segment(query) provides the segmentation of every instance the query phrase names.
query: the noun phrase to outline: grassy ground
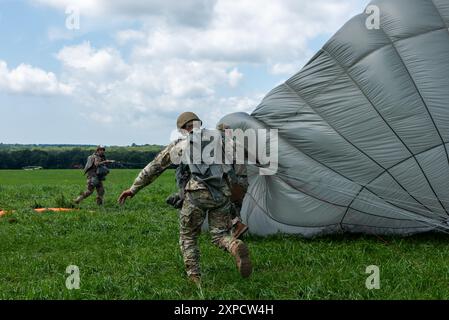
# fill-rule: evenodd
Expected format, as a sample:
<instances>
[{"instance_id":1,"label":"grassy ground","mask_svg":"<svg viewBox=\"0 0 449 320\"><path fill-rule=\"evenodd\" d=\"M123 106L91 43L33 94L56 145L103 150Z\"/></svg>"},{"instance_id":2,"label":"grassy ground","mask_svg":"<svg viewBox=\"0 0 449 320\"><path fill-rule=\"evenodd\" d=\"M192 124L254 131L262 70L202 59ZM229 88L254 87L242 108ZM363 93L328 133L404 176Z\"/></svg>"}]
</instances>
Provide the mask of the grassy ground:
<instances>
[{"instance_id":1,"label":"grassy ground","mask_svg":"<svg viewBox=\"0 0 449 320\"><path fill-rule=\"evenodd\" d=\"M0 217L0 299L235 299L449 299L449 237L445 235L423 235L410 238L387 238L385 242L375 237L357 236L337 236L306 240L290 236L278 236L267 238L247 237L254 264L254 274L250 279L242 280L236 271L231 257L212 246L208 235L201 235L203 282L201 291L186 280L177 241L178 235L177 212L166 205L164 199L175 189L173 172L167 172L150 187L144 190L124 207L119 207L115 201L121 190L129 186L137 174L137 170L113 170L106 182L107 200L104 208L97 208L93 196L83 203L79 212L35 214L30 208L37 206L52 207L77 195L84 188L85 180L79 170L45 171L0 171L0 209L15 209L15 213ZM68 290L65 286L67 265L78 265L82 282L79 290ZM381 288L377 290L367 290L365 268L370 265L379 265Z\"/></svg>"}]
</instances>

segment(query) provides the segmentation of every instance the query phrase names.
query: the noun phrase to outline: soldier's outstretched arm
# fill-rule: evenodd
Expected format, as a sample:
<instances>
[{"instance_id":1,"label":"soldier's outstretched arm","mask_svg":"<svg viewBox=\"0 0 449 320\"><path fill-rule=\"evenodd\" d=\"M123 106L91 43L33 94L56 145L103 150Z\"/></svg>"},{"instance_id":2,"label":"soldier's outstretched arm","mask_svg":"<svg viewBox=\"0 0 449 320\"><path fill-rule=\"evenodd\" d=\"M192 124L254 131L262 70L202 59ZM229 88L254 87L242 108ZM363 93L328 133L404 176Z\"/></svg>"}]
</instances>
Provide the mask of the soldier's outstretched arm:
<instances>
[{"instance_id":1,"label":"soldier's outstretched arm","mask_svg":"<svg viewBox=\"0 0 449 320\"><path fill-rule=\"evenodd\" d=\"M176 142L173 142L161 151L139 174L131 187L123 192L117 201L121 204L125 202L128 197L132 197L136 194L142 189L150 184L166 170L172 163L170 156L170 154L175 146L176 146Z\"/></svg>"}]
</instances>

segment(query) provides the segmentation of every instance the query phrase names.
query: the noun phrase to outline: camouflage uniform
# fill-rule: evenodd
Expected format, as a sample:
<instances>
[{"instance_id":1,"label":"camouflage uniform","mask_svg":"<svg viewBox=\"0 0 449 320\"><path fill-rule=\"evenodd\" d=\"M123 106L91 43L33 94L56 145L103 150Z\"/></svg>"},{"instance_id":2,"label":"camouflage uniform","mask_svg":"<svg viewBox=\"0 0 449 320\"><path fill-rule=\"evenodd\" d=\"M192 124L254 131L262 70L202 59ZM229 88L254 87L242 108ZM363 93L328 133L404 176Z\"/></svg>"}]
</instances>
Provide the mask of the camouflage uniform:
<instances>
[{"instance_id":1,"label":"camouflage uniform","mask_svg":"<svg viewBox=\"0 0 449 320\"><path fill-rule=\"evenodd\" d=\"M85 171L85 173L87 176L87 190L80 195L74 202L79 203L83 200L87 198L96 190L97 192L97 196L96 201L98 205L102 205L104 201L104 197L105 191L102 180L97 174L97 169L99 166L100 162L105 161L105 157L101 157L96 153L91 156L93 161L92 166Z\"/></svg>"},{"instance_id":2,"label":"camouflage uniform","mask_svg":"<svg viewBox=\"0 0 449 320\"><path fill-rule=\"evenodd\" d=\"M229 251L239 241L231 236L232 217L231 212L230 192L229 187L225 186L221 191L223 197L218 201L213 198L210 192L204 184L193 179L190 179L185 188L185 199L182 207L180 211L180 235L179 242L185 265L188 276L196 275L200 277L198 238L200 234L202 225L208 213L209 230L212 236L212 242L220 248ZM165 149L158 154L154 160L141 171L130 190L135 194L140 190L151 183L172 164L171 155L176 154L180 155L183 148L184 138L168 145Z\"/></svg>"}]
</instances>

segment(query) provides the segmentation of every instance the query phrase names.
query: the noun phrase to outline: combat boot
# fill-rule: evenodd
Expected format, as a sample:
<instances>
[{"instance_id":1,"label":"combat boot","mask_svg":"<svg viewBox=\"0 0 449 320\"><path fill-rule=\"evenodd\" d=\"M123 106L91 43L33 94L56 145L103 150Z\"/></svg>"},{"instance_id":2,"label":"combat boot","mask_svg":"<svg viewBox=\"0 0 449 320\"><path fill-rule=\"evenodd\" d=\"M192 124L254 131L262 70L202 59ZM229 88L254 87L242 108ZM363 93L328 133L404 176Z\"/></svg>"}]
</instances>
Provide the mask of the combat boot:
<instances>
[{"instance_id":1,"label":"combat boot","mask_svg":"<svg viewBox=\"0 0 449 320\"><path fill-rule=\"evenodd\" d=\"M235 242L231 245L230 252L234 257L236 262L237 267L242 277L246 278L250 276L252 272L252 264L249 255L249 250L245 243L243 241L239 240L235 240Z\"/></svg>"},{"instance_id":2,"label":"combat boot","mask_svg":"<svg viewBox=\"0 0 449 320\"><path fill-rule=\"evenodd\" d=\"M74 204L79 205L84 198L83 196L80 196L75 199L73 201Z\"/></svg>"}]
</instances>

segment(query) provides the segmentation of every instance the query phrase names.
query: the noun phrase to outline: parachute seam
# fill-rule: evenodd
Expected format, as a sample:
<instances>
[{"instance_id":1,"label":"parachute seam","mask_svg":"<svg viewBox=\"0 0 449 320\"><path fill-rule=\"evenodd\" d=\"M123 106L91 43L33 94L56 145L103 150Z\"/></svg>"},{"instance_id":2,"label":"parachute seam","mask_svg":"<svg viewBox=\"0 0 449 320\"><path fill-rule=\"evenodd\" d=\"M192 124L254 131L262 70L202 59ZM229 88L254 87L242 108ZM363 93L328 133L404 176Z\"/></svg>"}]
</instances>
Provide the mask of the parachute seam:
<instances>
[{"instance_id":1,"label":"parachute seam","mask_svg":"<svg viewBox=\"0 0 449 320\"><path fill-rule=\"evenodd\" d=\"M300 188L295 187L295 186L290 183L286 181L281 179L283 182L292 188L312 198L326 203L332 205L342 207L346 207L346 205L338 204L339 203L334 203L328 200L318 198L317 196L310 194L307 192L306 192ZM286 177L290 178L291 177L285 174L280 174L283 175Z\"/></svg>"},{"instance_id":2,"label":"parachute seam","mask_svg":"<svg viewBox=\"0 0 449 320\"><path fill-rule=\"evenodd\" d=\"M359 184L357 183L348 177L347 177L343 174L338 172L334 169L330 167L322 162L316 159L312 156L302 151L302 153L317 163L328 169L332 171L338 175L356 184ZM298 95L298 97L302 99L287 83L284 83L280 86L284 86L286 87L291 91L297 95ZM259 121L266 125L267 127L272 128L272 127L262 120L258 119L258 121ZM282 132L277 133L282 137L284 136L282 133ZM292 144L287 141L284 142L287 143L291 145ZM311 108L312 110L314 109L312 108Z\"/></svg>"},{"instance_id":3,"label":"parachute seam","mask_svg":"<svg viewBox=\"0 0 449 320\"><path fill-rule=\"evenodd\" d=\"M447 143L439 143L439 144L426 149L415 154L409 157L404 159L399 162L388 168L386 169L389 170L390 170L407 161L414 157L418 156L425 153L437 148L446 144Z\"/></svg>"},{"instance_id":4,"label":"parachute seam","mask_svg":"<svg viewBox=\"0 0 449 320\"><path fill-rule=\"evenodd\" d=\"M328 204L344 208L348 207L346 206L348 205L344 205L332 202L328 200L321 199L309 193L305 192L301 189L296 187L290 183L282 179L280 179L282 182L294 189L310 197ZM414 221L416 220L408 219L404 219L392 218L378 215L366 212L358 209L352 208L350 208L361 213L370 215L383 218L398 220L405 221L403 220L410 221ZM418 213L409 209L407 209L403 208L398 205L397 204L397 208L403 210L412 212L417 215L422 215ZM291 178L291 177L285 174L281 174L279 175L284 175L286 177ZM293 178L295 180L300 180L298 179L297 179ZM366 200L362 200L360 201L365 201L366 203ZM385 200L383 200L387 202L389 201ZM373 191L367 190L371 192Z\"/></svg>"},{"instance_id":5,"label":"parachute seam","mask_svg":"<svg viewBox=\"0 0 449 320\"><path fill-rule=\"evenodd\" d=\"M387 44L383 45L373 50L368 52L355 60L354 61L349 67L351 67L357 64L366 58L380 50L389 46L391 46L391 42ZM411 36L398 39L397 41L401 41L414 38L417 37L438 31L444 30L448 30L449 27L442 27L444 28L439 28L430 30ZM319 50L324 50L324 48L323 48Z\"/></svg>"},{"instance_id":6,"label":"parachute seam","mask_svg":"<svg viewBox=\"0 0 449 320\"><path fill-rule=\"evenodd\" d=\"M256 205L258 207L265 213L267 217L271 219L277 223L293 227L313 228L319 228L337 225L339 225L339 223L332 224L328 225L320 226L312 226L308 227L300 226L283 222L280 221L275 218L267 212L267 210L261 206L251 193L247 193L247 195L249 195L251 199ZM248 220L251 215L252 217L252 212L251 214L248 214Z\"/></svg>"},{"instance_id":7,"label":"parachute seam","mask_svg":"<svg viewBox=\"0 0 449 320\"><path fill-rule=\"evenodd\" d=\"M341 137L347 142L364 155L369 159L372 161L382 169L385 170L385 168L379 164L379 163L364 152L361 150L345 137L335 128L313 107L310 102L309 102L296 91L292 88L290 86L286 81L284 84L288 89L294 93L303 101L322 119L328 124L330 128L331 128ZM339 174L345 177L345 176L337 172Z\"/></svg>"},{"instance_id":8,"label":"parachute seam","mask_svg":"<svg viewBox=\"0 0 449 320\"><path fill-rule=\"evenodd\" d=\"M260 205L250 192L248 194L251 199L267 216L267 217L271 219L277 223L291 227L304 228L323 228L333 226L340 226L341 230L345 232L343 224L348 225L354 225L366 227L371 227L367 225L350 224L341 222L339 223L330 224L319 226L306 226L296 225L280 221L275 218L271 215L262 207ZM439 227L439 228L443 229L443 232L447 232L442 225L431 225L424 221L408 219L398 219L389 217L381 216L369 213L354 208L350 208L353 210L368 215L386 219L402 221L418 222L422 224L427 225L434 229ZM387 227L381 227L377 226L374 228L383 228L400 229L404 229L425 228L423 227L409 227L405 228ZM248 220L251 215L248 215Z\"/></svg>"},{"instance_id":9,"label":"parachute seam","mask_svg":"<svg viewBox=\"0 0 449 320\"><path fill-rule=\"evenodd\" d=\"M392 41L387 37L390 42L390 43L381 46L373 50L368 52L357 59L348 67L352 67L371 55L382 49L392 45ZM397 40L397 41L401 41L414 38L417 37L430 33L443 30L447 30L449 33L449 26L445 26L445 27L430 30L407 37L402 38ZM319 53L321 52L325 52L326 50L323 46L317 53L301 70L302 71L312 63L319 57ZM340 74L322 89L326 88L337 80L339 79L339 77L343 74ZM296 74L292 77L286 81L290 81Z\"/></svg>"},{"instance_id":10,"label":"parachute seam","mask_svg":"<svg viewBox=\"0 0 449 320\"><path fill-rule=\"evenodd\" d=\"M334 169L330 167L308 154L303 151L301 153L312 160L317 163L347 180L361 187L362 189L362 186L351 179L342 174L338 172ZM336 206L347 207L344 205L337 204L311 195L297 188L285 181L281 179L281 181L282 181L292 188L301 192L320 201ZM259 207L270 217L275 221L279 222L275 219L259 205L255 199L254 200ZM272 128L272 127L262 120L258 119L258 121L262 122L265 125L270 128ZM286 83L283 84L287 86L288 87L293 91ZM284 142L290 145L292 145L287 141ZM251 215L252 214L248 214L248 220ZM280 136L283 137L282 133L279 133ZM287 177L288 175L283 174Z\"/></svg>"},{"instance_id":11,"label":"parachute seam","mask_svg":"<svg viewBox=\"0 0 449 320\"><path fill-rule=\"evenodd\" d=\"M390 124L384 117L376 107L374 103L368 96L360 85L353 77L350 73L349 70L344 67L336 57L335 57L327 51L323 49L323 50L330 58L334 60L343 71L350 79L356 86L377 114L388 127L393 134L406 149L408 152L414 159L424 176L436 198L439 202L446 214L449 214L446 209L442 204L438 196L431 185L429 180L421 166L411 150L391 126ZM422 203L408 192L405 187L402 186L391 173L389 173L387 168L382 167L394 180L397 183L416 201L425 207L428 211L434 212L432 210Z\"/></svg>"},{"instance_id":12,"label":"parachute seam","mask_svg":"<svg viewBox=\"0 0 449 320\"><path fill-rule=\"evenodd\" d=\"M432 115L424 98L421 93L420 89L419 89L406 64L396 47L394 42L382 28L379 28L387 37L391 43L392 47L396 53L403 66L414 86L433 124L440 138L442 144L443 144L446 155L446 159L449 166L449 155L445 143L439 130ZM432 191L435 195L438 201L448 216L449 214L446 208L442 202L439 198L433 187L427 177L418 161L416 160L418 165L426 179Z\"/></svg>"},{"instance_id":13,"label":"parachute seam","mask_svg":"<svg viewBox=\"0 0 449 320\"><path fill-rule=\"evenodd\" d=\"M409 208L405 207L403 207L398 204L395 205L400 209L411 212L415 214L423 216L422 215L422 213L419 213L414 211ZM302 181L301 179L295 178L286 174L278 173L278 175L282 175L288 178L290 178L294 180ZM286 183L293 188L299 191L303 192L301 189L297 188L285 181L281 179L284 183ZM346 205L342 205L330 202L331 201L325 201L331 204L343 207L346 207ZM435 214L439 217L442 218L446 218L446 215L437 213L433 213ZM389 198L383 200L388 203L391 204ZM365 189L377 196L374 192L368 189ZM411 202L403 201L399 201L402 202L409 203ZM332 190L337 191L334 189L330 188L328 189ZM350 197L350 194L345 196ZM409 205L407 206L411 207L413 206ZM360 200L363 201L365 200Z\"/></svg>"},{"instance_id":14,"label":"parachute seam","mask_svg":"<svg viewBox=\"0 0 449 320\"><path fill-rule=\"evenodd\" d=\"M315 196L296 187L290 183L280 178L280 182L285 184L294 189L310 197L322 202L339 207L343 208L347 206L336 203L326 200L318 198ZM278 223L283 224L294 227L305 227L303 226L294 225L282 222L278 220L274 217L266 210L259 204L250 192L248 192L249 195L259 208L270 218L274 221ZM409 219L400 219L389 217L382 216L370 213L354 208L349 208L355 211L372 216L393 220L404 221L416 221ZM408 209L400 207L402 206L392 204L389 200L382 199L387 203L399 209L411 212L416 215L421 216L421 214L412 210ZM342 231L344 231L343 220L341 220L339 224L325 225L328 226L339 225ZM321 163L309 155L303 153L308 157L326 167L328 167ZM380 198L379 196L368 188L365 188L376 196ZM278 175L283 175L287 177L292 177L285 174L278 173ZM347 214L349 209L348 207L344 214L344 218ZM248 214L248 220L252 216L252 212ZM349 181L353 181L343 175L341 175ZM338 174L340 174L331 168L328 168ZM351 202L351 204L355 199L355 197ZM363 190L362 186L361 190ZM361 191L359 191L359 195Z\"/></svg>"},{"instance_id":15,"label":"parachute seam","mask_svg":"<svg viewBox=\"0 0 449 320\"><path fill-rule=\"evenodd\" d=\"M413 155L404 159L392 166L386 169L388 171L411 159L413 158ZM425 153L442 146L442 144L438 144L438 145L432 147L415 154L415 156L418 156ZM368 186L379 178L384 174L387 172L383 172L377 176L367 183Z\"/></svg>"},{"instance_id":16,"label":"parachute seam","mask_svg":"<svg viewBox=\"0 0 449 320\"><path fill-rule=\"evenodd\" d=\"M434 0L430 0L430 1L436 10L440 17L442 21L445 26L445 29L447 29L449 33L449 27L449 26L444 19L443 16L440 11L438 7L435 3Z\"/></svg>"},{"instance_id":17,"label":"parachute seam","mask_svg":"<svg viewBox=\"0 0 449 320\"><path fill-rule=\"evenodd\" d=\"M343 76L344 76L344 72L342 72L336 76L330 81L325 85L324 85L322 89L323 91L332 85L337 81ZM292 80L295 76L299 74L299 73L293 76L285 82L283 83L286 84L291 89L293 89L286 83ZM320 49L319 53L324 53L324 50L322 49ZM318 94L314 94L316 95L311 95L314 97ZM292 90L292 91L297 92L293 90Z\"/></svg>"},{"instance_id":18,"label":"parachute seam","mask_svg":"<svg viewBox=\"0 0 449 320\"><path fill-rule=\"evenodd\" d=\"M398 181L397 182L394 176L383 167L348 140L327 121L317 110L313 108L311 104L307 101L294 90L289 86L287 82L283 83L288 89L294 93L303 101L325 121L329 126L331 128L340 136L347 142L373 162L378 166L385 172L389 174L403 190L419 203L429 210L430 212L434 212L428 208L415 199ZM400 209L405 210L379 196L377 193L369 189L366 184L360 187L362 188L347 207L347 209L340 223L342 223L350 207L354 201L363 190L366 189L378 197L391 205ZM343 177L359 185L360 184L331 168L319 161L315 159L309 155L309 157ZM412 211L408 209L407 211L413 212L419 215L419 213Z\"/></svg>"},{"instance_id":19,"label":"parachute seam","mask_svg":"<svg viewBox=\"0 0 449 320\"><path fill-rule=\"evenodd\" d=\"M344 230L341 222L338 223L319 226L306 226L296 225L280 221L274 217L266 210L261 206L251 193L248 194L254 203L271 219L277 223L285 225L292 227L309 228L320 228L339 225L343 232ZM416 222L417 220L421 223L426 223L418 220L406 219L401 219L389 217L381 216L359 210L354 208L350 208L353 210L368 215L391 220ZM307 195L307 196L314 197L292 186L288 183L281 179L281 181L285 183L295 189ZM341 207L345 207L347 206L332 203L325 201L330 204ZM317 199L320 201L324 201L323 199ZM251 215L248 215L248 220Z\"/></svg>"},{"instance_id":20,"label":"parachute seam","mask_svg":"<svg viewBox=\"0 0 449 320\"><path fill-rule=\"evenodd\" d=\"M302 154L311 159L317 163L341 176L347 180L355 184L360 186L360 190L358 192L356 197L365 189L372 193L376 196L380 198L376 193L369 188L365 188L358 183L349 178L342 174L336 171L332 168L319 161L310 155L302 151ZM285 181L280 179L285 183L296 190L300 191L309 196L313 197L318 200L334 205L339 206L346 207L345 205L341 205L322 199L313 196L297 188ZM398 163L386 169L389 170L406 161L411 159L414 156L410 156ZM385 173L389 173L383 170L380 174L371 180L365 185L369 185ZM441 144L422 151L415 155L417 156L441 146ZM395 206L400 209L412 212L418 215L422 214L414 211L409 208L404 208L398 205ZM419 202L417 201L423 208L438 215L438 216L443 217L439 214L434 212ZM292 176L285 174L279 173L277 174L292 178ZM386 202L393 205L390 201L382 198ZM267 126L271 128L270 126L261 120L259 120ZM287 140L283 142L292 145ZM283 137L282 132L279 136ZM411 196L405 189L404 191ZM294 180L300 180L294 178Z\"/></svg>"}]
</instances>

